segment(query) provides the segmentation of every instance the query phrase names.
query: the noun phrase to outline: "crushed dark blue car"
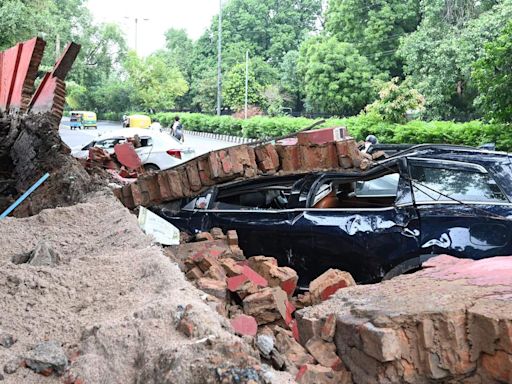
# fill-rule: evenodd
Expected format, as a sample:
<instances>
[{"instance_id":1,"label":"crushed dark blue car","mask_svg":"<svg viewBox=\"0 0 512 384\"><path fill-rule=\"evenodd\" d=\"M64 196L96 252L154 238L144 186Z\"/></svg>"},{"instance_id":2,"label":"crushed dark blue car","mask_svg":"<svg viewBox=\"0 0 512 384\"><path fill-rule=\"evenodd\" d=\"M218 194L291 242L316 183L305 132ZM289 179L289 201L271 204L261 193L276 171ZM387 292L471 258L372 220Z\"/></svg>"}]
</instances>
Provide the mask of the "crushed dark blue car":
<instances>
[{"instance_id":1,"label":"crushed dark blue car","mask_svg":"<svg viewBox=\"0 0 512 384\"><path fill-rule=\"evenodd\" d=\"M182 230L191 234L217 227L237 230L240 245L246 256L265 255L277 258L280 264L294 268L298 273L303 286L329 268L336 268L350 272L359 283L375 282L418 269L423 261L437 254L449 254L456 257L476 259L512 254L512 165L509 154L466 147L442 145L421 145L411 147L376 163L366 172L328 173L322 172L283 176L270 176L215 186L193 199L182 202L180 207L170 204L152 208L155 212Z\"/></svg>"}]
</instances>

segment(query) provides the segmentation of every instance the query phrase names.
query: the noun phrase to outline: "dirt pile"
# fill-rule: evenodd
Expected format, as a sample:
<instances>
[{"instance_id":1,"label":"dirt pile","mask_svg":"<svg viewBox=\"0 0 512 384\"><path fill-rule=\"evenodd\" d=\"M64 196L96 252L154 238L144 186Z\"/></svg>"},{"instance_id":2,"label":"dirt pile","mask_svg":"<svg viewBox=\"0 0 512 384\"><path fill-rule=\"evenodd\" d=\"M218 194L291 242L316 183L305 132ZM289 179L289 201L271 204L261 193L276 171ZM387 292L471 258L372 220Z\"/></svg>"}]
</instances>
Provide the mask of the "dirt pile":
<instances>
[{"instance_id":1,"label":"dirt pile","mask_svg":"<svg viewBox=\"0 0 512 384\"><path fill-rule=\"evenodd\" d=\"M330 299L319 305L298 311L297 320L302 343L308 343L312 338L321 337L322 326L331 318L336 318L334 339L338 355L352 374L355 383L429 383L433 382L454 383L512 383L512 257L498 257L477 261L441 256L429 261L427 269L412 275L406 275L379 284L353 287L341 290Z\"/></svg>"},{"instance_id":2,"label":"dirt pile","mask_svg":"<svg viewBox=\"0 0 512 384\"><path fill-rule=\"evenodd\" d=\"M233 335L229 322L211 309L204 294L187 282L176 264L172 263L140 230L136 219L111 194L96 193L86 202L70 207L45 210L33 217L20 219L10 218L0 221L0 367L6 383L181 383L231 383L234 377L244 378L246 383L286 382L286 378L261 364L258 354L240 338ZM27 263L34 254L51 256L38 265ZM63 353L67 359L67 365L62 360ZM57 376L63 370L63 376Z\"/></svg>"},{"instance_id":3,"label":"dirt pile","mask_svg":"<svg viewBox=\"0 0 512 384\"><path fill-rule=\"evenodd\" d=\"M344 287L356 285L349 273L331 269L310 283L310 290L307 294L294 296L297 287L298 277L296 272L288 267L280 267L274 257L256 256L246 259L238 244L238 238L235 231L228 231L226 236L220 228L213 228L211 233L204 232L196 235L191 242L170 248L165 252L178 263L187 277L201 290L206 293L209 304L220 314L228 318L236 334L240 335L259 352L262 360L276 369L291 373L300 384L332 383L345 384L351 383L351 376L336 353L336 347L333 342L335 322L331 322L325 326L322 337L312 338L301 345L301 334L293 315L296 309L327 300L333 294ZM193 333L195 327L184 319L179 325L188 333Z\"/></svg>"},{"instance_id":4,"label":"dirt pile","mask_svg":"<svg viewBox=\"0 0 512 384\"><path fill-rule=\"evenodd\" d=\"M2 199L0 199L0 210L4 209L31 186L46 172L50 173L50 178L19 207L15 210L14 215L20 217L28 216L37 213L46 208L61 206L68 206L83 201L86 194L99 188L103 183L98 179L91 178L78 161L70 156L70 150L62 141L59 135L58 124L54 124L52 114L29 114L14 118L4 117L0 123L0 158L2 165L0 180Z\"/></svg>"}]
</instances>

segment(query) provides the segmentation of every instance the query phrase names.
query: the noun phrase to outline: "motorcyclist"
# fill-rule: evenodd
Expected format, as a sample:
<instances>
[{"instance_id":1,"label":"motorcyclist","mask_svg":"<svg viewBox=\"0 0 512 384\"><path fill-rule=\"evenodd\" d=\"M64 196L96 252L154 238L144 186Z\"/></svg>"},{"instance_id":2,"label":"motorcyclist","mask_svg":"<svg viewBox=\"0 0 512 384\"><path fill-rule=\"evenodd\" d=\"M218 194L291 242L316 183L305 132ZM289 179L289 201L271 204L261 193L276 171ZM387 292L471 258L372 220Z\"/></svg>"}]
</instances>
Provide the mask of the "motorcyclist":
<instances>
[{"instance_id":1,"label":"motorcyclist","mask_svg":"<svg viewBox=\"0 0 512 384\"><path fill-rule=\"evenodd\" d=\"M184 137L183 126L181 122L180 121L180 117L178 116L176 116L172 128L172 132L173 136L181 142L184 142Z\"/></svg>"}]
</instances>

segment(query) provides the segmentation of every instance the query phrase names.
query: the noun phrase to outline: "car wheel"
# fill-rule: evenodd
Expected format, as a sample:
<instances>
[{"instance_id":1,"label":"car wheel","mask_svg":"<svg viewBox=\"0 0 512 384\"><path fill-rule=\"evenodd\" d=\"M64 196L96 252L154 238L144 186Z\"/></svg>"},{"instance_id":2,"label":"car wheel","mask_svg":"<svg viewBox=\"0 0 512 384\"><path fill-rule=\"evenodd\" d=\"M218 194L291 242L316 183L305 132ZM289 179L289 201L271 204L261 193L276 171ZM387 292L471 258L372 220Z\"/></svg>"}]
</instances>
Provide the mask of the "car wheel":
<instances>
[{"instance_id":1,"label":"car wheel","mask_svg":"<svg viewBox=\"0 0 512 384\"><path fill-rule=\"evenodd\" d=\"M143 166L146 172L147 171L159 171L160 169L157 165L153 164L144 164Z\"/></svg>"}]
</instances>

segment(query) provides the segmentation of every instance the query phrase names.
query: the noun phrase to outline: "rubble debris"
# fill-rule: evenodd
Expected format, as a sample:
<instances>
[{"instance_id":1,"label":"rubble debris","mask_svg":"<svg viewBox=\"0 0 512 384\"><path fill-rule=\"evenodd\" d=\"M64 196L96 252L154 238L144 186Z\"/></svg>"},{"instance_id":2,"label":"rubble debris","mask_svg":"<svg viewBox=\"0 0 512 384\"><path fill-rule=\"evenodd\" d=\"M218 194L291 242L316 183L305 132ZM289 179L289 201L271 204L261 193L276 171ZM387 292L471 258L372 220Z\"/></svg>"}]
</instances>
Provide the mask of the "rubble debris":
<instances>
[{"instance_id":1,"label":"rubble debris","mask_svg":"<svg viewBox=\"0 0 512 384\"><path fill-rule=\"evenodd\" d=\"M257 323L254 317L242 314L240 314L231 319L231 324L234 329L236 334L243 336L255 336L257 333Z\"/></svg>"},{"instance_id":2,"label":"rubble debris","mask_svg":"<svg viewBox=\"0 0 512 384\"><path fill-rule=\"evenodd\" d=\"M340 289L356 285L356 284L350 273L333 269L331 268L311 282L309 286L309 291L311 295L312 304L317 304L328 299L331 296Z\"/></svg>"},{"instance_id":3,"label":"rubble debris","mask_svg":"<svg viewBox=\"0 0 512 384\"><path fill-rule=\"evenodd\" d=\"M68 364L68 360L61 344L55 341L46 341L36 345L34 349L24 356L24 360L27 367L33 370L37 373L41 373L45 376L50 376L53 372L59 376L63 374Z\"/></svg>"},{"instance_id":4,"label":"rubble debris","mask_svg":"<svg viewBox=\"0 0 512 384\"><path fill-rule=\"evenodd\" d=\"M270 359L270 355L274 348L274 341L273 337L265 334L261 334L256 337L256 345L258 349L263 356Z\"/></svg>"},{"instance_id":5,"label":"rubble debris","mask_svg":"<svg viewBox=\"0 0 512 384\"><path fill-rule=\"evenodd\" d=\"M463 382L494 383L511 382L512 356L510 327L512 310L512 257L496 257L477 261L446 256L438 256L427 261L427 268L412 275L403 275L376 285L356 286L340 290L328 300L318 305L302 309L297 314L300 335L305 339L300 342L310 343L322 336L324 327L336 316L334 340L337 353L347 370L351 371L354 383L379 382Z\"/></svg>"},{"instance_id":6,"label":"rubble debris","mask_svg":"<svg viewBox=\"0 0 512 384\"><path fill-rule=\"evenodd\" d=\"M297 382L300 384L316 384L320 383L325 384L351 384L352 382L351 376L349 372L344 371L340 371L336 372L331 369L321 365L305 364L307 365L302 366L299 372L296 377Z\"/></svg>"}]
</instances>

